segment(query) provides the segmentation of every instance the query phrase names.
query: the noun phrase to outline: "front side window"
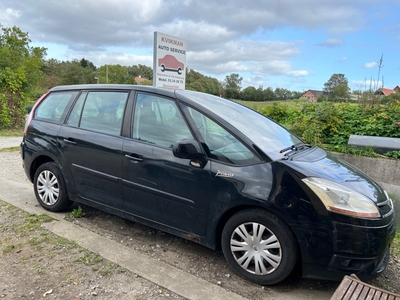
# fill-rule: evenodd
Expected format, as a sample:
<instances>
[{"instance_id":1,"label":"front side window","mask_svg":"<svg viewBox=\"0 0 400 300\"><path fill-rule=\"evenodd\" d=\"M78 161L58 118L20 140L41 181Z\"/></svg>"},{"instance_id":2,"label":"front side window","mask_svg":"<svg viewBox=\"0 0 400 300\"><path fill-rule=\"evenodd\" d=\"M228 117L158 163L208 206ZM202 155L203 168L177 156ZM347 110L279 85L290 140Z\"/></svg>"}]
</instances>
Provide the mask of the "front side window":
<instances>
[{"instance_id":1,"label":"front side window","mask_svg":"<svg viewBox=\"0 0 400 300\"><path fill-rule=\"evenodd\" d=\"M133 127L133 138L144 142L167 148L171 148L174 143L180 140L193 137L181 113L173 100L153 95L139 93L136 100Z\"/></svg>"},{"instance_id":2,"label":"front side window","mask_svg":"<svg viewBox=\"0 0 400 300\"><path fill-rule=\"evenodd\" d=\"M241 142L225 129L203 114L192 108L188 107L188 111L194 122L209 152L211 158L225 163L242 165L256 163L260 161L251 150L250 150Z\"/></svg>"},{"instance_id":3,"label":"front side window","mask_svg":"<svg viewBox=\"0 0 400 300\"><path fill-rule=\"evenodd\" d=\"M273 160L278 160L284 158L284 153L281 153L280 150L290 146L301 142L300 139L283 127L259 113L237 103L218 97L212 95L185 90L178 90L176 94L189 98L201 106L216 114L248 138Z\"/></svg>"},{"instance_id":4,"label":"front side window","mask_svg":"<svg viewBox=\"0 0 400 300\"><path fill-rule=\"evenodd\" d=\"M70 114L67 124L72 126L113 135L120 135L122 124L123 113L128 97L128 92L113 92L105 91L103 92L83 92L75 104Z\"/></svg>"},{"instance_id":5,"label":"front side window","mask_svg":"<svg viewBox=\"0 0 400 300\"><path fill-rule=\"evenodd\" d=\"M76 96L76 92L53 92L48 95L40 104L35 111L34 118L43 119L47 121L59 123L63 122L62 121L62 117L65 112L65 109L71 99L72 99Z\"/></svg>"}]
</instances>

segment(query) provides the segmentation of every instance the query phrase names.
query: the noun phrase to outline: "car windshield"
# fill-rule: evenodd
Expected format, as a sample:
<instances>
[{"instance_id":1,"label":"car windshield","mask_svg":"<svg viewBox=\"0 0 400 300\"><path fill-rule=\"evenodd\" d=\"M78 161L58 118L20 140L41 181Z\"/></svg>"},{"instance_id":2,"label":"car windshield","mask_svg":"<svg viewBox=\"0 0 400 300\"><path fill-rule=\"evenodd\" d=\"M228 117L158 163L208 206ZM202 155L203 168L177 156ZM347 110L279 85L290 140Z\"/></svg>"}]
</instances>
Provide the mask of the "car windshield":
<instances>
[{"instance_id":1,"label":"car windshield","mask_svg":"<svg viewBox=\"0 0 400 300\"><path fill-rule=\"evenodd\" d=\"M284 154L281 150L296 144L302 143L302 141L283 127L264 116L246 107L229 100L208 94L193 92L185 90L177 90L176 93L191 99L207 109L217 114L222 118L229 123L246 136L257 146L273 160L276 160L284 158Z\"/></svg>"}]
</instances>

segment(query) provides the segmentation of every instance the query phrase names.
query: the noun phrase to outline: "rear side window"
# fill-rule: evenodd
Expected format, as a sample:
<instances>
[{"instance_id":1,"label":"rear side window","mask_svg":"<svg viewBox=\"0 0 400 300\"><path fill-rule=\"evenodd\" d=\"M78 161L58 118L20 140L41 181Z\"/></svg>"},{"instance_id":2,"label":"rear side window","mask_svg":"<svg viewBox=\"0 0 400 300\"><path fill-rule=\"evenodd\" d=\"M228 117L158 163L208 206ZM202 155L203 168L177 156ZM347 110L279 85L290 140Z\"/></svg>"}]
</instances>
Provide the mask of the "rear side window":
<instances>
[{"instance_id":1,"label":"rear side window","mask_svg":"<svg viewBox=\"0 0 400 300\"><path fill-rule=\"evenodd\" d=\"M99 132L114 135L120 135L122 124L123 113L124 111L128 96L128 92L117 92L106 91L102 92L86 92L82 93L76 102L71 112L67 123L68 125Z\"/></svg>"},{"instance_id":2,"label":"rear side window","mask_svg":"<svg viewBox=\"0 0 400 300\"><path fill-rule=\"evenodd\" d=\"M70 92L58 92L50 93L40 104L36 109L34 117L36 119L40 119L48 121L58 123L62 123L63 115L67 114L65 110L69 102L76 96L76 92L72 91Z\"/></svg>"}]
</instances>

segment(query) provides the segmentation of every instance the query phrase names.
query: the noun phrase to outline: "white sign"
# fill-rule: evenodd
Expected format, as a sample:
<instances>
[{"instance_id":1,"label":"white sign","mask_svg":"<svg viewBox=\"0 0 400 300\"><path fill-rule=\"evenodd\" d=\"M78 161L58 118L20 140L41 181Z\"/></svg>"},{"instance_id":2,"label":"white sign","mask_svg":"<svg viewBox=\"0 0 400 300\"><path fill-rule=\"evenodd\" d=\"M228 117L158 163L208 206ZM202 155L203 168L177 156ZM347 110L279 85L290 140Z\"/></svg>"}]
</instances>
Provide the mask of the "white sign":
<instances>
[{"instance_id":1,"label":"white sign","mask_svg":"<svg viewBox=\"0 0 400 300\"><path fill-rule=\"evenodd\" d=\"M186 61L186 40L176 37L158 32L154 32L154 42L153 65L153 86L170 89L185 89Z\"/></svg>"}]
</instances>

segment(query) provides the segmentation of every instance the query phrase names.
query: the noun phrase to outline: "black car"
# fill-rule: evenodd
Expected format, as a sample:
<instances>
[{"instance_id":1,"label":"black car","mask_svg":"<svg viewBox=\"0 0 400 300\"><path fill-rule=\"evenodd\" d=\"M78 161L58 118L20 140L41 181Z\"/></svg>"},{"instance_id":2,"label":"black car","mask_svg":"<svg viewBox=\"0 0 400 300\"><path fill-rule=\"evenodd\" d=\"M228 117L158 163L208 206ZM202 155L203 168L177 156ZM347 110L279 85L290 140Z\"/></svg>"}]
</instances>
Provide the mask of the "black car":
<instances>
[{"instance_id":1,"label":"black car","mask_svg":"<svg viewBox=\"0 0 400 300\"><path fill-rule=\"evenodd\" d=\"M344 274L354 273L363 278L375 277L385 269L388 262L390 245L394 237L396 224L392 200L379 185L355 168L317 147L306 144L289 131L257 112L228 100L207 94L184 90L168 90L132 85L77 85L54 87L37 101L28 118L21 147L21 154L26 175L33 184L37 200L46 209L52 211L65 210L75 201L151 226L215 249L222 249L228 263L237 274L253 282L263 285L275 284L285 279L298 265L304 277L341 280Z\"/></svg>"}]
</instances>

